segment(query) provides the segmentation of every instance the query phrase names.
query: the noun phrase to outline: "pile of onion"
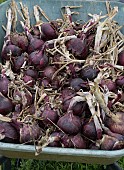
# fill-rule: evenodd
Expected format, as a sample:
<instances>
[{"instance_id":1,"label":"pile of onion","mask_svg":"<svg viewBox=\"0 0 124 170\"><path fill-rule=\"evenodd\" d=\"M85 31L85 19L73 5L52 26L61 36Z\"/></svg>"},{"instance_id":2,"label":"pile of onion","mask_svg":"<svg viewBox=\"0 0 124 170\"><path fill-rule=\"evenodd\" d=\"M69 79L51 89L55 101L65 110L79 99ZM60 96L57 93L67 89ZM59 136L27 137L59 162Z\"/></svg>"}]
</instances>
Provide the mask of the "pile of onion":
<instances>
[{"instance_id":1,"label":"pile of onion","mask_svg":"<svg viewBox=\"0 0 124 170\"><path fill-rule=\"evenodd\" d=\"M11 3L8 12L8 17L5 41L1 54L2 58L0 80L0 141L5 142L29 144L34 144L40 148L47 146L52 147L65 147L83 149L92 149L111 150L124 149L124 72L121 70L124 65L124 53L122 41L123 37L118 24L109 18L115 13L116 8L111 9L110 13L105 21L98 22L101 16L95 15L86 23L79 23L73 20L70 7L65 7L64 19L51 20L45 15L47 22L41 22L37 15L35 16L37 22L36 25L30 26L30 19L28 14L25 21L21 21L21 25L24 31L20 33L14 30L14 25L11 24L15 21L13 16L13 21L9 19L15 13L12 13L14 3ZM112 44L118 44L116 47L116 56L114 55ZM35 12L44 11L38 6L34 7ZM113 36L112 28L116 34ZM102 30L100 30L100 24L102 24ZM37 154L40 151L36 150Z\"/></svg>"}]
</instances>

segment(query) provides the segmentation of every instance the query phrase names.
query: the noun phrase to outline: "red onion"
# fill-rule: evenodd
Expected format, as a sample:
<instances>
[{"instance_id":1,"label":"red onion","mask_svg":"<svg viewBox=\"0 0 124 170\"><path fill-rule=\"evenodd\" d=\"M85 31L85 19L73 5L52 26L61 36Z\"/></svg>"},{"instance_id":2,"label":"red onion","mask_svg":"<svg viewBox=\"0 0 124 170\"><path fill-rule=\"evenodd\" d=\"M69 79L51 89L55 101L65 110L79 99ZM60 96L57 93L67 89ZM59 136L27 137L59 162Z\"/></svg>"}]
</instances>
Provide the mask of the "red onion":
<instances>
[{"instance_id":1,"label":"red onion","mask_svg":"<svg viewBox=\"0 0 124 170\"><path fill-rule=\"evenodd\" d=\"M44 69L43 76L50 79L51 81L52 79L52 77L56 70L53 66L48 66Z\"/></svg>"},{"instance_id":2,"label":"red onion","mask_svg":"<svg viewBox=\"0 0 124 170\"><path fill-rule=\"evenodd\" d=\"M4 142L10 143L14 143L12 142L17 143L18 142L19 136L19 135L16 130L10 123L6 122L0 122L0 140Z\"/></svg>"},{"instance_id":3,"label":"red onion","mask_svg":"<svg viewBox=\"0 0 124 170\"><path fill-rule=\"evenodd\" d=\"M67 148L73 148L74 145L73 144L71 140L71 136L69 136L65 134L61 139L62 147Z\"/></svg>"},{"instance_id":4,"label":"red onion","mask_svg":"<svg viewBox=\"0 0 124 170\"><path fill-rule=\"evenodd\" d=\"M117 139L113 137L107 135L103 135L103 137L101 141L101 145L100 146L101 150L112 150L114 145L117 141Z\"/></svg>"},{"instance_id":5,"label":"red onion","mask_svg":"<svg viewBox=\"0 0 124 170\"><path fill-rule=\"evenodd\" d=\"M65 135L61 132L54 132L52 133L51 133L50 137L54 137L55 138L53 142L52 142L47 146L54 147L61 147L61 142L60 142L63 135Z\"/></svg>"},{"instance_id":6,"label":"red onion","mask_svg":"<svg viewBox=\"0 0 124 170\"><path fill-rule=\"evenodd\" d=\"M2 73L0 79L0 91L5 97L7 95L8 91L8 86L10 82L9 81L7 77L4 73Z\"/></svg>"},{"instance_id":7,"label":"red onion","mask_svg":"<svg viewBox=\"0 0 124 170\"><path fill-rule=\"evenodd\" d=\"M97 69L93 68L93 66L86 66L82 69L81 74L82 79L87 80L93 80L97 77L98 71Z\"/></svg>"},{"instance_id":8,"label":"red onion","mask_svg":"<svg viewBox=\"0 0 124 170\"><path fill-rule=\"evenodd\" d=\"M28 90L25 90L15 89L13 93L13 98L15 103L22 104L24 109L26 106L30 106L32 103L32 98L33 100L32 95Z\"/></svg>"},{"instance_id":9,"label":"red onion","mask_svg":"<svg viewBox=\"0 0 124 170\"><path fill-rule=\"evenodd\" d=\"M20 70L22 66L26 60L26 56L25 55L27 54L22 53L22 55L17 57L14 57L13 60L13 66L12 64L13 68L13 71L19 73Z\"/></svg>"},{"instance_id":10,"label":"red onion","mask_svg":"<svg viewBox=\"0 0 124 170\"><path fill-rule=\"evenodd\" d=\"M118 77L117 77L116 81L115 81L117 85L117 86L122 87L124 86L124 76L120 76Z\"/></svg>"},{"instance_id":11,"label":"red onion","mask_svg":"<svg viewBox=\"0 0 124 170\"><path fill-rule=\"evenodd\" d=\"M24 73L24 74L33 78L36 79L38 78L38 72L34 69L28 68Z\"/></svg>"},{"instance_id":12,"label":"red onion","mask_svg":"<svg viewBox=\"0 0 124 170\"><path fill-rule=\"evenodd\" d=\"M71 110L72 110L74 115L79 116L83 116L85 112L87 104L86 106L86 102L78 102L72 106Z\"/></svg>"},{"instance_id":13,"label":"red onion","mask_svg":"<svg viewBox=\"0 0 124 170\"><path fill-rule=\"evenodd\" d=\"M30 76L26 75L23 77L23 80L28 86L33 87L35 83L34 79Z\"/></svg>"},{"instance_id":14,"label":"red onion","mask_svg":"<svg viewBox=\"0 0 124 170\"><path fill-rule=\"evenodd\" d=\"M17 47L19 46L11 45L7 45L9 46L5 46L5 48L3 50L1 55L2 59L4 59L9 60L10 58L10 56L17 57L15 56L20 56L22 52L21 48Z\"/></svg>"},{"instance_id":15,"label":"red onion","mask_svg":"<svg viewBox=\"0 0 124 170\"><path fill-rule=\"evenodd\" d=\"M44 35L47 41L48 40L54 39L58 37L57 32L53 26L52 24L48 23L43 23L41 26L41 30Z\"/></svg>"},{"instance_id":16,"label":"red onion","mask_svg":"<svg viewBox=\"0 0 124 170\"><path fill-rule=\"evenodd\" d=\"M124 49L120 54L119 52L118 59L118 64L124 66Z\"/></svg>"},{"instance_id":17,"label":"red onion","mask_svg":"<svg viewBox=\"0 0 124 170\"><path fill-rule=\"evenodd\" d=\"M87 87L88 89L87 81L86 83L83 79L79 78L75 78L71 80L70 85L75 91L79 91L80 89L84 89L84 91Z\"/></svg>"},{"instance_id":18,"label":"red onion","mask_svg":"<svg viewBox=\"0 0 124 170\"><path fill-rule=\"evenodd\" d=\"M113 117L113 118L106 117L105 123L108 128L109 126L109 128L112 132L120 134L124 136L124 128L123 124L124 120L124 112L117 112Z\"/></svg>"},{"instance_id":19,"label":"red onion","mask_svg":"<svg viewBox=\"0 0 124 170\"><path fill-rule=\"evenodd\" d=\"M102 79L100 85L103 87L105 84L109 90L109 91L116 92L117 90L116 83L114 82L110 79Z\"/></svg>"},{"instance_id":20,"label":"red onion","mask_svg":"<svg viewBox=\"0 0 124 170\"><path fill-rule=\"evenodd\" d=\"M95 125L93 121L94 120L90 120L90 121L85 122L82 127L82 131L83 135L90 139L95 140L97 139L97 133L95 127Z\"/></svg>"},{"instance_id":21,"label":"red onion","mask_svg":"<svg viewBox=\"0 0 124 170\"><path fill-rule=\"evenodd\" d=\"M82 41L80 38L76 38L74 39L69 40L66 44L67 49L71 52L72 52L72 53L76 58L81 59L83 60L84 58L85 60L88 54L88 49L86 40Z\"/></svg>"},{"instance_id":22,"label":"red onion","mask_svg":"<svg viewBox=\"0 0 124 170\"><path fill-rule=\"evenodd\" d=\"M51 123L51 121L54 123L57 123L59 117L58 117L57 111L53 110L50 107L47 107L44 110L42 114L43 121L45 121L45 123ZM49 119L51 119L49 120ZM50 120L52 120L50 121Z\"/></svg>"},{"instance_id":23,"label":"red onion","mask_svg":"<svg viewBox=\"0 0 124 170\"><path fill-rule=\"evenodd\" d=\"M70 99L75 96L75 91L69 88L66 88L61 91L63 102L65 102L65 101Z\"/></svg>"},{"instance_id":24,"label":"red onion","mask_svg":"<svg viewBox=\"0 0 124 170\"><path fill-rule=\"evenodd\" d=\"M78 134L76 133L80 132L81 128L81 121L79 117L75 116L70 112L71 113L67 113L58 120L57 125L66 133L71 135L74 134Z\"/></svg>"},{"instance_id":25,"label":"red onion","mask_svg":"<svg viewBox=\"0 0 124 170\"><path fill-rule=\"evenodd\" d=\"M47 66L48 62L48 58L44 52L43 51L42 49L41 51L37 51L33 52L29 55L29 60L31 63L32 64L38 68L39 69L41 69Z\"/></svg>"},{"instance_id":26,"label":"red onion","mask_svg":"<svg viewBox=\"0 0 124 170\"><path fill-rule=\"evenodd\" d=\"M13 109L13 105L12 101L4 96L3 95L0 91L0 114L5 115L6 115L12 111Z\"/></svg>"},{"instance_id":27,"label":"red onion","mask_svg":"<svg viewBox=\"0 0 124 170\"><path fill-rule=\"evenodd\" d=\"M44 43L44 41L40 39L34 37L30 34L28 34L29 44L28 48L28 52L29 54L37 50L41 50L42 47Z\"/></svg>"},{"instance_id":28,"label":"red onion","mask_svg":"<svg viewBox=\"0 0 124 170\"><path fill-rule=\"evenodd\" d=\"M42 78L41 85L44 87L48 87L50 84L50 80L48 78L44 78L43 80Z\"/></svg>"},{"instance_id":29,"label":"red onion","mask_svg":"<svg viewBox=\"0 0 124 170\"><path fill-rule=\"evenodd\" d=\"M20 143L31 143L38 139L40 137L41 133L41 131L40 127L36 124L35 123L31 125L27 124L24 124L24 122L22 128L20 128Z\"/></svg>"},{"instance_id":30,"label":"red onion","mask_svg":"<svg viewBox=\"0 0 124 170\"><path fill-rule=\"evenodd\" d=\"M23 50L24 51L26 51L28 47L28 40L25 34L14 33L10 35L10 40L12 44L17 46Z\"/></svg>"},{"instance_id":31,"label":"red onion","mask_svg":"<svg viewBox=\"0 0 124 170\"><path fill-rule=\"evenodd\" d=\"M75 148L82 149L86 149L86 142L85 141L80 134L77 134L77 135L71 138L71 140Z\"/></svg>"}]
</instances>

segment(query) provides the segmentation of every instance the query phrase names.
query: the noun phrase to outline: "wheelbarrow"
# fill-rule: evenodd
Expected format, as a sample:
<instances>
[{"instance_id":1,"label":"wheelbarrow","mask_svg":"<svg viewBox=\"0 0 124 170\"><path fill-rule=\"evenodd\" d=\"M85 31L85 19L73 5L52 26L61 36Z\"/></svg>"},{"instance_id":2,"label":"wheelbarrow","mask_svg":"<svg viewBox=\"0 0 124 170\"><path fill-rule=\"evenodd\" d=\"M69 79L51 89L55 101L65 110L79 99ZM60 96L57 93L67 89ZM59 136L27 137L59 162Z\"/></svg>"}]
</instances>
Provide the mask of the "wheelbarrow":
<instances>
[{"instance_id":1,"label":"wheelbarrow","mask_svg":"<svg viewBox=\"0 0 124 170\"><path fill-rule=\"evenodd\" d=\"M33 159L42 160L60 161L73 162L77 162L91 164L96 164L107 165L107 169L110 170L110 169L117 170L121 169L115 162L117 161L124 156L124 149L111 151L99 150L80 149L66 148L45 147L42 151L38 156L35 156L35 146L31 145L16 144L0 142L0 164L4 163L4 168L5 170L9 170L11 169L10 165L10 159L13 158ZM83 19L85 22L89 19L87 14L89 13L94 14L99 14L102 10L102 14L106 14L106 8L105 1L94 1L86 0L88 1L78 0L45 0L39 0L35 1L29 0L22 0L23 3L29 7L29 11L31 15L31 16L33 16L33 6L37 4L37 5L41 6L43 10L47 13L47 15L51 17L53 20L58 18L61 17L60 8L67 5L72 6L78 6L82 5L84 7L77 10L81 14L78 16L74 16L75 21L76 20ZM2 49L5 33L2 27L2 25L6 25L6 16L5 18L6 10L10 2L10 0L8 0L0 5L1 16L0 17L0 40L1 38L0 45L0 50ZM115 19L120 25L124 25L124 5L121 0L121 2L113 1L111 1L111 6L118 6L119 10L119 11ZM34 22L34 18L33 17L31 19L32 25ZM19 3L19 0L16 0L17 4ZM121 31L124 33L124 27ZM16 28L20 30L20 26Z\"/></svg>"}]
</instances>

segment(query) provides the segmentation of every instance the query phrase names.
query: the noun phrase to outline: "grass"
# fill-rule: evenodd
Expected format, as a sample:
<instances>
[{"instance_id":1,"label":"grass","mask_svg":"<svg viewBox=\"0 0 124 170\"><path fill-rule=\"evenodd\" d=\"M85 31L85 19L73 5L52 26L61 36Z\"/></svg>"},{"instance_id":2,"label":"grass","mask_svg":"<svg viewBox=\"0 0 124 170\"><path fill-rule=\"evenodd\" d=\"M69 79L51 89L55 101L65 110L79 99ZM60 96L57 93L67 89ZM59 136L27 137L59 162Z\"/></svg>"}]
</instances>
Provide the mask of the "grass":
<instances>
[{"instance_id":1,"label":"grass","mask_svg":"<svg viewBox=\"0 0 124 170\"><path fill-rule=\"evenodd\" d=\"M105 166L97 165L84 164L78 163L68 163L64 162L48 161L41 161L29 159L28 160L22 159L21 161L18 159L12 159L12 170L104 170ZM117 162L119 163L119 164L122 169L124 169L124 158L123 158ZM6 0L0 0L0 3L4 2Z\"/></svg>"},{"instance_id":2,"label":"grass","mask_svg":"<svg viewBox=\"0 0 124 170\"><path fill-rule=\"evenodd\" d=\"M18 166L17 160L13 159L12 164L12 170L31 170L29 169L34 170L105 170L106 166L96 165L85 164L79 163L70 163L64 162L48 161L42 161L29 159L27 160L22 160L20 164L20 166ZM123 157L120 161L119 159L119 164L122 169L124 169L124 159Z\"/></svg>"}]
</instances>

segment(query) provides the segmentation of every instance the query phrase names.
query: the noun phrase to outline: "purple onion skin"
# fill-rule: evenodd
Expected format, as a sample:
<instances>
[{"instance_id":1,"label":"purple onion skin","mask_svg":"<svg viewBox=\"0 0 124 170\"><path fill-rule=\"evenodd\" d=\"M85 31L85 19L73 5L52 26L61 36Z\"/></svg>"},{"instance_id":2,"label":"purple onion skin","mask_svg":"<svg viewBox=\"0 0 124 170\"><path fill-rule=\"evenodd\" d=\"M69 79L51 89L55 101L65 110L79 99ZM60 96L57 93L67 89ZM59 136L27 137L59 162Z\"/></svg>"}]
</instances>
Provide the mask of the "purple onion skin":
<instances>
[{"instance_id":1,"label":"purple onion skin","mask_svg":"<svg viewBox=\"0 0 124 170\"><path fill-rule=\"evenodd\" d=\"M24 51L26 51L28 47L29 42L28 41L27 36L23 34L13 33L15 34L11 34L10 36L10 39L12 44L18 46L20 48Z\"/></svg>"},{"instance_id":2,"label":"purple onion skin","mask_svg":"<svg viewBox=\"0 0 124 170\"><path fill-rule=\"evenodd\" d=\"M53 123L57 123L59 116L58 116L57 111L52 110L51 108L46 108L43 112L42 114L43 120L44 122L49 124L50 123L50 124L53 124L51 122L52 121ZM49 119L51 119L49 120ZM50 121L50 120L52 120Z\"/></svg>"},{"instance_id":3,"label":"purple onion skin","mask_svg":"<svg viewBox=\"0 0 124 170\"><path fill-rule=\"evenodd\" d=\"M98 71L97 69L93 68L93 66L86 66L86 67L82 69L81 74L82 79L87 80L93 80L97 77Z\"/></svg>"},{"instance_id":4,"label":"purple onion skin","mask_svg":"<svg viewBox=\"0 0 124 170\"><path fill-rule=\"evenodd\" d=\"M21 68L25 61L26 61L25 56L23 53L22 55L15 58L14 56L13 61L13 71L17 73L19 72Z\"/></svg>"},{"instance_id":5,"label":"purple onion skin","mask_svg":"<svg viewBox=\"0 0 124 170\"><path fill-rule=\"evenodd\" d=\"M30 76L26 75L23 77L23 80L28 86L33 87L35 83L34 79Z\"/></svg>"},{"instance_id":6,"label":"purple onion skin","mask_svg":"<svg viewBox=\"0 0 124 170\"><path fill-rule=\"evenodd\" d=\"M86 149L86 142L79 133L78 135L77 133L77 135L71 138L71 140L75 148L82 149Z\"/></svg>"},{"instance_id":7,"label":"purple onion skin","mask_svg":"<svg viewBox=\"0 0 124 170\"><path fill-rule=\"evenodd\" d=\"M75 116L71 113L67 113L59 119L57 123L57 124L60 128L61 129L67 134L74 135L75 135L80 132L81 128L81 121L79 117Z\"/></svg>"},{"instance_id":8,"label":"purple onion skin","mask_svg":"<svg viewBox=\"0 0 124 170\"><path fill-rule=\"evenodd\" d=\"M124 66L124 49L120 54L119 52L118 59L118 63L119 65Z\"/></svg>"},{"instance_id":9,"label":"purple onion skin","mask_svg":"<svg viewBox=\"0 0 124 170\"><path fill-rule=\"evenodd\" d=\"M102 139L102 142L100 148L102 150L112 150L114 145L117 141L117 139L113 137L106 135L104 135Z\"/></svg>"},{"instance_id":10,"label":"purple onion skin","mask_svg":"<svg viewBox=\"0 0 124 170\"><path fill-rule=\"evenodd\" d=\"M0 114L5 115L6 115L12 111L13 109L13 105L12 101L4 96L3 95L0 91Z\"/></svg>"},{"instance_id":11,"label":"purple onion skin","mask_svg":"<svg viewBox=\"0 0 124 170\"><path fill-rule=\"evenodd\" d=\"M42 69L46 67L48 64L48 57L42 52L44 51L34 51L36 52L32 52L29 56L29 60L31 63L32 64L38 69Z\"/></svg>"},{"instance_id":12,"label":"purple onion skin","mask_svg":"<svg viewBox=\"0 0 124 170\"><path fill-rule=\"evenodd\" d=\"M70 85L76 92L80 90L81 89L83 89L83 91L89 91L89 86L87 81L85 81L82 79L78 77L79 78L75 78L70 81Z\"/></svg>"},{"instance_id":13,"label":"purple onion skin","mask_svg":"<svg viewBox=\"0 0 124 170\"><path fill-rule=\"evenodd\" d=\"M97 135L95 127L93 120L89 122L85 122L82 127L82 134L88 138L92 140L96 140L97 139Z\"/></svg>"},{"instance_id":14,"label":"purple onion skin","mask_svg":"<svg viewBox=\"0 0 124 170\"><path fill-rule=\"evenodd\" d=\"M122 88L124 88L124 76L120 76L118 77L117 77L116 81L115 81L117 85L118 86Z\"/></svg>"},{"instance_id":15,"label":"purple onion skin","mask_svg":"<svg viewBox=\"0 0 124 170\"><path fill-rule=\"evenodd\" d=\"M41 26L41 30L46 40L56 39L58 37L57 33L55 29L52 25L53 24L47 23L43 23Z\"/></svg>"},{"instance_id":16,"label":"purple onion skin","mask_svg":"<svg viewBox=\"0 0 124 170\"><path fill-rule=\"evenodd\" d=\"M16 90L13 92L13 96L15 103L17 103L23 105L23 107L29 106L32 105L33 98L31 93L29 93L29 91L24 92L24 90L22 95L22 91L17 90L16 89L14 89ZM25 95L26 102L25 103L21 103L23 102L22 97L23 99Z\"/></svg>"},{"instance_id":17,"label":"purple onion skin","mask_svg":"<svg viewBox=\"0 0 124 170\"><path fill-rule=\"evenodd\" d=\"M66 88L61 91L62 101L65 102L65 101L70 99L75 96L75 91L69 88Z\"/></svg>"},{"instance_id":18,"label":"purple onion skin","mask_svg":"<svg viewBox=\"0 0 124 170\"><path fill-rule=\"evenodd\" d=\"M114 82L110 79L105 79L107 80L102 79L100 85L103 87L105 84L109 90L109 91L116 92L117 91L117 87L115 82Z\"/></svg>"},{"instance_id":19,"label":"purple onion skin","mask_svg":"<svg viewBox=\"0 0 124 170\"><path fill-rule=\"evenodd\" d=\"M72 110L74 115L79 116L83 116L84 112L86 108L86 103L84 102L78 102L71 108Z\"/></svg>"},{"instance_id":20,"label":"purple onion skin","mask_svg":"<svg viewBox=\"0 0 124 170\"><path fill-rule=\"evenodd\" d=\"M43 49L42 48L44 43L45 42L37 38L32 37L30 40L28 48L28 52L29 54L35 51Z\"/></svg>"},{"instance_id":21,"label":"purple onion skin","mask_svg":"<svg viewBox=\"0 0 124 170\"><path fill-rule=\"evenodd\" d=\"M61 147L62 146L60 140L61 142L61 138L62 138L64 134L61 132L54 132L49 136L52 137L56 137L54 138L56 139L47 146L54 147Z\"/></svg>"},{"instance_id":22,"label":"purple onion skin","mask_svg":"<svg viewBox=\"0 0 124 170\"><path fill-rule=\"evenodd\" d=\"M62 107L62 111L65 112L68 110L70 102L71 102L71 99L66 100L64 103L63 101Z\"/></svg>"},{"instance_id":23,"label":"purple onion skin","mask_svg":"<svg viewBox=\"0 0 124 170\"><path fill-rule=\"evenodd\" d=\"M0 134L5 136L1 141L9 143L18 143L19 141L18 142L19 136L19 135L15 128L9 123L7 122L0 122Z\"/></svg>"},{"instance_id":24,"label":"purple onion skin","mask_svg":"<svg viewBox=\"0 0 124 170\"><path fill-rule=\"evenodd\" d=\"M117 133L123 135L124 137L124 124L123 126L124 118L124 112L117 112L115 115L115 119L110 118L106 117L105 123L108 128L109 126L109 128L113 133Z\"/></svg>"},{"instance_id":25,"label":"purple onion skin","mask_svg":"<svg viewBox=\"0 0 124 170\"><path fill-rule=\"evenodd\" d=\"M10 82L9 81L6 75L4 74L2 74L0 78L0 91L5 97L7 95L8 91L8 86Z\"/></svg>"},{"instance_id":26,"label":"purple onion skin","mask_svg":"<svg viewBox=\"0 0 124 170\"><path fill-rule=\"evenodd\" d=\"M67 148L73 148L74 146L71 140L71 136L69 136L65 134L61 139L62 147Z\"/></svg>"},{"instance_id":27,"label":"purple onion skin","mask_svg":"<svg viewBox=\"0 0 124 170\"><path fill-rule=\"evenodd\" d=\"M52 80L52 77L56 70L53 66L48 66L44 69L43 76L45 77L51 80Z\"/></svg>"},{"instance_id":28,"label":"purple onion skin","mask_svg":"<svg viewBox=\"0 0 124 170\"><path fill-rule=\"evenodd\" d=\"M66 44L67 49L71 52L72 52L73 55L78 59L82 59L82 60L87 58L88 52L89 51L86 40L82 41L80 38L77 38L69 40Z\"/></svg>"},{"instance_id":29,"label":"purple onion skin","mask_svg":"<svg viewBox=\"0 0 124 170\"><path fill-rule=\"evenodd\" d=\"M17 47L19 46L11 45L7 45L9 46L6 46L2 52L1 56L3 60L6 59L4 60L9 60L10 59L10 55L7 54L10 54L10 50L11 52L11 56L16 57L16 56L20 56L22 52L21 48Z\"/></svg>"},{"instance_id":30,"label":"purple onion skin","mask_svg":"<svg viewBox=\"0 0 124 170\"><path fill-rule=\"evenodd\" d=\"M89 149L94 150L99 150L100 149L98 145L97 147L93 142L89 147Z\"/></svg>"},{"instance_id":31,"label":"purple onion skin","mask_svg":"<svg viewBox=\"0 0 124 170\"><path fill-rule=\"evenodd\" d=\"M50 85L50 80L48 78L44 78L43 80L42 78L40 85L41 83L41 86L45 87L49 87Z\"/></svg>"},{"instance_id":32,"label":"purple onion skin","mask_svg":"<svg viewBox=\"0 0 124 170\"><path fill-rule=\"evenodd\" d=\"M33 78L36 79L38 78L38 72L34 69L28 68L24 73L24 74Z\"/></svg>"},{"instance_id":33,"label":"purple onion skin","mask_svg":"<svg viewBox=\"0 0 124 170\"><path fill-rule=\"evenodd\" d=\"M40 127L36 124L29 125L27 124L23 124L22 128L20 128L20 143L31 143L35 140L36 140L40 137L41 133L41 131Z\"/></svg>"}]
</instances>

